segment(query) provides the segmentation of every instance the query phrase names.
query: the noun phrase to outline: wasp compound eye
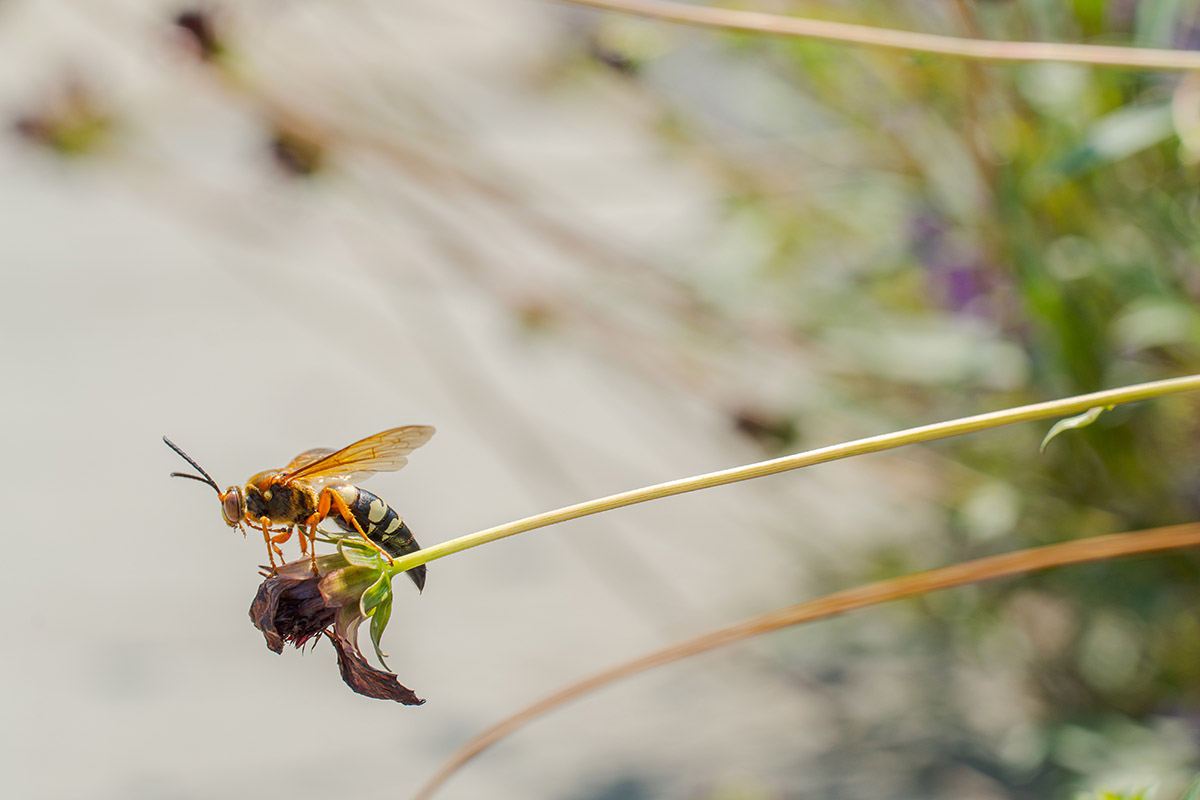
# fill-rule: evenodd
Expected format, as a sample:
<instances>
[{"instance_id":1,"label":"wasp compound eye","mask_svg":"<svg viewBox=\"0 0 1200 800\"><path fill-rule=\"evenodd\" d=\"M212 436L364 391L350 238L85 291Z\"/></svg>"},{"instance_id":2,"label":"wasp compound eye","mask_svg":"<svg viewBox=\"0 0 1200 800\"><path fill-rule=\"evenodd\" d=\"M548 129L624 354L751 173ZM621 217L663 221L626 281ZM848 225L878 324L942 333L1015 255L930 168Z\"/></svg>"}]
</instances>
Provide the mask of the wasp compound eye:
<instances>
[{"instance_id":1,"label":"wasp compound eye","mask_svg":"<svg viewBox=\"0 0 1200 800\"><path fill-rule=\"evenodd\" d=\"M242 514L242 500L240 490L235 485L222 495L222 513L228 525L233 526L238 525L241 520Z\"/></svg>"}]
</instances>

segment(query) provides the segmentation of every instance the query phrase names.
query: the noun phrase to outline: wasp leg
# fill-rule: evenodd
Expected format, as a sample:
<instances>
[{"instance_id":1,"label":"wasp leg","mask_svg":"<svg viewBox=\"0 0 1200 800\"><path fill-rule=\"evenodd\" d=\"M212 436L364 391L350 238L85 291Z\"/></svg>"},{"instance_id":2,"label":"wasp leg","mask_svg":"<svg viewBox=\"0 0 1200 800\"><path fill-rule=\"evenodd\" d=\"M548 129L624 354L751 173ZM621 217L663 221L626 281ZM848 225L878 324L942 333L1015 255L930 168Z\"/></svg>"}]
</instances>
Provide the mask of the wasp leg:
<instances>
[{"instance_id":1,"label":"wasp leg","mask_svg":"<svg viewBox=\"0 0 1200 800\"><path fill-rule=\"evenodd\" d=\"M320 575L319 570L317 565L315 547L316 543L313 530L314 526L309 526L307 534L304 525L292 528L296 531L301 548L302 556L309 555L310 559L310 564L313 575Z\"/></svg>"},{"instance_id":2,"label":"wasp leg","mask_svg":"<svg viewBox=\"0 0 1200 800\"><path fill-rule=\"evenodd\" d=\"M300 539L300 555L308 555L312 562L312 571L313 575L320 575L320 570L317 569L317 543L316 534L312 533L305 535L304 527L296 528L296 539ZM308 547L307 552L305 548L306 542Z\"/></svg>"},{"instance_id":3,"label":"wasp leg","mask_svg":"<svg viewBox=\"0 0 1200 800\"><path fill-rule=\"evenodd\" d=\"M270 537L270 541L275 545L281 544L287 541L291 538L293 532L293 528L287 528L283 529L274 529L271 531L275 534ZM275 546L276 553L283 557L281 548ZM303 554L306 554L306 550Z\"/></svg>"},{"instance_id":4,"label":"wasp leg","mask_svg":"<svg viewBox=\"0 0 1200 800\"><path fill-rule=\"evenodd\" d=\"M281 561L283 558L282 550L273 542L269 525L270 519L264 516L259 519L264 539L267 546L272 573L273 574L277 572L277 566L275 562L275 554L279 554Z\"/></svg>"},{"instance_id":5,"label":"wasp leg","mask_svg":"<svg viewBox=\"0 0 1200 800\"><path fill-rule=\"evenodd\" d=\"M393 558L377 543L370 539L361 527L351 510L340 496L329 487L321 491L317 513L308 519L310 535L315 531L317 525L328 516L332 505L343 519L353 526L363 540L378 552L389 564L393 563Z\"/></svg>"},{"instance_id":6,"label":"wasp leg","mask_svg":"<svg viewBox=\"0 0 1200 800\"><path fill-rule=\"evenodd\" d=\"M310 555L314 575L319 573L316 563L315 541L311 541L302 528L292 525L284 528L270 530L274 535L270 537L270 542L276 545L281 544L289 540L294 532L301 546L302 556ZM283 559L281 548L275 547L275 552ZM307 545L312 544L311 552Z\"/></svg>"},{"instance_id":7,"label":"wasp leg","mask_svg":"<svg viewBox=\"0 0 1200 800\"><path fill-rule=\"evenodd\" d=\"M313 575L319 575L319 570L317 566L315 547L316 543L315 536L315 532L311 531L306 534L304 526L294 527L301 547L302 555L310 555L311 568Z\"/></svg>"}]
</instances>

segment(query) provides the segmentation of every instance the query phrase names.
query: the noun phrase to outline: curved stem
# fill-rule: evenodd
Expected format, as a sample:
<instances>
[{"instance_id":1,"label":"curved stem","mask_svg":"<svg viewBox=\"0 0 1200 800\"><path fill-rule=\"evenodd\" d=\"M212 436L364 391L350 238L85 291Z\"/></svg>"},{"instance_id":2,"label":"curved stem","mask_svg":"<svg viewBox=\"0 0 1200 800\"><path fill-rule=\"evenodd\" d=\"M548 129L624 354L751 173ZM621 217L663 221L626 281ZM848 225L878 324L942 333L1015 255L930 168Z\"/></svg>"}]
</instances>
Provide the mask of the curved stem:
<instances>
[{"instance_id":1,"label":"curved stem","mask_svg":"<svg viewBox=\"0 0 1200 800\"><path fill-rule=\"evenodd\" d=\"M734 468L649 486L553 510L447 541L396 559L390 569L394 575L409 570L421 564L494 541L531 530L635 504L792 470L821 463L984 430L1010 424L1078 414L1095 407L1113 406L1200 388L1200 374L1119 388L1003 410L856 440Z\"/></svg>"},{"instance_id":2,"label":"curved stem","mask_svg":"<svg viewBox=\"0 0 1200 800\"><path fill-rule=\"evenodd\" d=\"M416 794L413 800L426 800L457 771L480 753L535 719L576 698L633 675L763 633L931 591L1067 565L1161 551L1200 546L1200 524L1192 523L1150 530L1102 536L999 555L856 587L758 616L679 643L603 671L564 688L523 709L479 735L455 752Z\"/></svg>"},{"instance_id":3,"label":"curved stem","mask_svg":"<svg viewBox=\"0 0 1200 800\"><path fill-rule=\"evenodd\" d=\"M985 40L897 30L830 21L686 4L664 0L562 0L571 4L659 19L665 21L722 29L938 54L974 60L1018 62L1048 61L1160 70L1200 70L1200 52L1062 43Z\"/></svg>"}]
</instances>

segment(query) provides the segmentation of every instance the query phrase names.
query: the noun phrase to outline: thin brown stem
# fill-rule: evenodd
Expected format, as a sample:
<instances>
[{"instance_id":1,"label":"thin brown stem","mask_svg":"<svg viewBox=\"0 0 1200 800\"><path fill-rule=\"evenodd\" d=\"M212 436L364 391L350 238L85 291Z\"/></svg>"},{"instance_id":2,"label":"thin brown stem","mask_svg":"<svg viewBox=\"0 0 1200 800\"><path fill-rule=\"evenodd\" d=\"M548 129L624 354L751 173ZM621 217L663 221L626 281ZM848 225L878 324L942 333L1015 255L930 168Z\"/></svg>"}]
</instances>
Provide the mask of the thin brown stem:
<instances>
[{"instance_id":1,"label":"thin brown stem","mask_svg":"<svg viewBox=\"0 0 1200 800\"><path fill-rule=\"evenodd\" d=\"M1152 70L1200 70L1200 52L1047 42L985 40L882 28L832 21L684 4L667 0L561 0L572 4L692 25L787 37L802 38L944 55L973 60L1007 62L1064 62Z\"/></svg>"},{"instance_id":2,"label":"thin brown stem","mask_svg":"<svg viewBox=\"0 0 1200 800\"><path fill-rule=\"evenodd\" d=\"M570 685L517 712L471 740L450 757L416 794L414 800L425 800L433 795L452 775L485 750L532 721L577 698L641 672L781 628L808 622L927 592L1063 566L1200 546L1200 522L1142 531L1107 535L993 556L856 587L768 613L695 637L608 669Z\"/></svg>"}]
</instances>

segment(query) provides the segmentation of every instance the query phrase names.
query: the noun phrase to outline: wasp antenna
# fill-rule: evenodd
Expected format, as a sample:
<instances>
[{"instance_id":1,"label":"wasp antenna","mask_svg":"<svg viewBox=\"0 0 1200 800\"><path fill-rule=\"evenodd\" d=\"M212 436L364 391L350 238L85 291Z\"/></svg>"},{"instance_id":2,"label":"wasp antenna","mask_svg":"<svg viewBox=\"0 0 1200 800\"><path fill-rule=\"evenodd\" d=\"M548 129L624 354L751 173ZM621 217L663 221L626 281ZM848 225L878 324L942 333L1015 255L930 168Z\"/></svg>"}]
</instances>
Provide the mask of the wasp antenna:
<instances>
[{"instance_id":1,"label":"wasp antenna","mask_svg":"<svg viewBox=\"0 0 1200 800\"><path fill-rule=\"evenodd\" d=\"M220 496L221 492L220 488L207 472L194 460L164 435L162 440L174 451L183 458L201 474L203 478L197 476L184 473L172 472L170 476L187 478L199 481L207 484L213 487Z\"/></svg>"},{"instance_id":2,"label":"wasp antenna","mask_svg":"<svg viewBox=\"0 0 1200 800\"><path fill-rule=\"evenodd\" d=\"M172 472L170 476L190 479L198 481L214 487L216 486L211 480L198 476L186 473Z\"/></svg>"}]
</instances>

